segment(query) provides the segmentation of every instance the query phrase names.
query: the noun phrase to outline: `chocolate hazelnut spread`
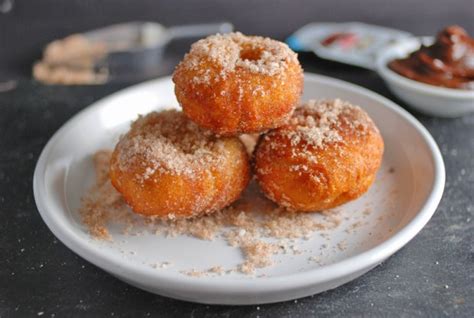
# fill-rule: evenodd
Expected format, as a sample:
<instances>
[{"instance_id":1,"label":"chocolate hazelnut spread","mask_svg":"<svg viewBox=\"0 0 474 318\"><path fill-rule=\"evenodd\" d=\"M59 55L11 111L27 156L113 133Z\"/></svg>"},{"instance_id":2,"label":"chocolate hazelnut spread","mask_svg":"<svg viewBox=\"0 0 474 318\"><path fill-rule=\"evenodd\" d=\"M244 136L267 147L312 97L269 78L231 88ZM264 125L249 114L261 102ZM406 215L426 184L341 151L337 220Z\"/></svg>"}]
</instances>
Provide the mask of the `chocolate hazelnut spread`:
<instances>
[{"instance_id":1,"label":"chocolate hazelnut spread","mask_svg":"<svg viewBox=\"0 0 474 318\"><path fill-rule=\"evenodd\" d=\"M407 58L393 60L388 64L389 68L401 75L417 81L437 86L460 89L474 90L474 39L470 37L464 29L458 26L450 26L438 33L435 43L430 46L423 46L418 50L412 53Z\"/></svg>"}]
</instances>

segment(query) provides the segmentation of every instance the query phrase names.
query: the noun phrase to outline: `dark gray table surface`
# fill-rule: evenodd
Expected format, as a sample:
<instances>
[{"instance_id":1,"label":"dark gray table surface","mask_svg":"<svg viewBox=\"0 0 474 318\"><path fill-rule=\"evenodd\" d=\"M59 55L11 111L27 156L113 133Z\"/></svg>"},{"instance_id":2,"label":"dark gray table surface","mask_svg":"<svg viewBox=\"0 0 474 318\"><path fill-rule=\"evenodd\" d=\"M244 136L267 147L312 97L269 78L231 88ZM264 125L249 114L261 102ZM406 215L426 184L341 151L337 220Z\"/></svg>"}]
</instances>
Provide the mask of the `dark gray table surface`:
<instances>
[{"instance_id":1,"label":"dark gray table surface","mask_svg":"<svg viewBox=\"0 0 474 318\"><path fill-rule=\"evenodd\" d=\"M127 285L78 257L54 237L40 218L33 199L32 178L36 160L47 141L64 122L89 104L132 83L119 83L100 86L45 86L25 78L24 60L4 53L11 61L10 68L0 75L17 78L16 88L0 94L0 317L44 316L49 317L83 316L170 317L249 317L366 316L380 317L445 316L473 317L474 310L474 114L456 119L435 119L412 112L427 128L438 143L446 164L447 180L445 192L439 208L427 226L405 247L385 262L360 278L334 290L295 301L259 306L208 306L184 302L154 295ZM321 60L308 53L299 56L306 71L328 75L361 85L379 93L405 106L390 93L376 74L366 70ZM461 1L463 6L446 8L449 15L437 19L430 8L429 30L438 26L454 22L464 24L473 33L473 1ZM264 27L254 22L254 27L238 19L233 22L255 33L266 33L282 39L293 30L276 24L275 20L284 8L280 8L271 20L267 15L264 23L273 23L278 31L272 33L268 24ZM426 23L417 27L413 13L398 19L376 22L405 29L416 33L426 33ZM169 74L189 43L181 43L170 46L161 73ZM354 20L375 20L365 11L354 9ZM301 24L292 19L290 25L292 29ZM252 20L255 14L246 13L245 18ZM347 14L332 19L348 19ZM18 47L27 46L16 39ZM440 1L432 1L441 9ZM211 14L203 13L210 20ZM67 24L67 31L74 28ZM374 7L375 1L368 1ZM395 5L393 10L401 10Z\"/></svg>"}]
</instances>

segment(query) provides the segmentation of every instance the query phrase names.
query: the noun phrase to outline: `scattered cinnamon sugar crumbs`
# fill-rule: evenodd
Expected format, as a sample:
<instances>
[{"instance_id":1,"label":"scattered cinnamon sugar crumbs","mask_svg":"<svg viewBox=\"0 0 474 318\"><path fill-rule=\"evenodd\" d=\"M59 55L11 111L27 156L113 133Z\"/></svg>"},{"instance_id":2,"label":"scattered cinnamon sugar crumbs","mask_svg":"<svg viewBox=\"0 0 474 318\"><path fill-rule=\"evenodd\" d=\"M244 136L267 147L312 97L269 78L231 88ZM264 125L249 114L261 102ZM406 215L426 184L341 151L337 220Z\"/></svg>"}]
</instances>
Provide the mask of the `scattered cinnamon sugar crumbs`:
<instances>
[{"instance_id":1,"label":"scattered cinnamon sugar crumbs","mask_svg":"<svg viewBox=\"0 0 474 318\"><path fill-rule=\"evenodd\" d=\"M93 157L96 175L96 183L82 199L82 205L80 211L83 222L88 228L91 234L95 237L108 240L112 239L107 228L107 224L114 219L122 219L127 220L127 216L129 212L122 197L115 189L110 182L108 175L108 168L111 155L111 151L99 151Z\"/></svg>"},{"instance_id":2,"label":"scattered cinnamon sugar crumbs","mask_svg":"<svg viewBox=\"0 0 474 318\"><path fill-rule=\"evenodd\" d=\"M345 230L346 233L352 233L356 231L362 226L364 225L362 221L355 221L357 222L353 223L347 228Z\"/></svg>"},{"instance_id":3,"label":"scattered cinnamon sugar crumbs","mask_svg":"<svg viewBox=\"0 0 474 318\"><path fill-rule=\"evenodd\" d=\"M347 249L347 241L344 240L342 241L338 243L337 244L337 248L340 250L338 251L343 251Z\"/></svg>"},{"instance_id":4,"label":"scattered cinnamon sugar crumbs","mask_svg":"<svg viewBox=\"0 0 474 318\"><path fill-rule=\"evenodd\" d=\"M222 266L215 266L209 269L209 271L210 273L223 274L225 271Z\"/></svg>"},{"instance_id":5,"label":"scattered cinnamon sugar crumbs","mask_svg":"<svg viewBox=\"0 0 474 318\"><path fill-rule=\"evenodd\" d=\"M202 270L204 271L194 269L183 271L181 271L182 274L193 277L198 277L214 275L214 276L219 275L217 276L223 275L223 274L232 272L232 270L226 272L222 266L215 266L213 267L212 267L207 270Z\"/></svg>"},{"instance_id":6,"label":"scattered cinnamon sugar crumbs","mask_svg":"<svg viewBox=\"0 0 474 318\"><path fill-rule=\"evenodd\" d=\"M274 263L273 256L279 254L301 254L295 239L307 239L315 232L332 229L339 225L340 219L337 212L327 210L319 215L324 216L317 219L306 213L296 213L288 212L276 206L260 194L255 183L251 184L242 197L231 206L215 213L189 219L182 219L172 220L153 217L147 217L133 213L119 194L111 184L108 178L108 170L111 155L111 151L99 151L94 156L94 161L96 173L96 182L83 197L80 212L83 221L92 236L98 239L113 240L108 228L112 224L121 226L124 234L137 235L144 232L160 235L173 236L186 235L205 240L212 240L219 237L225 240L229 246L237 247L242 251L243 261L237 268L224 270L221 266L215 266L206 271L200 271L193 269L181 273L195 277L214 274L220 275L237 271L246 274L254 274L256 269L270 266ZM164 268L169 266L168 261L150 265L155 268Z\"/></svg>"},{"instance_id":7,"label":"scattered cinnamon sugar crumbs","mask_svg":"<svg viewBox=\"0 0 474 318\"><path fill-rule=\"evenodd\" d=\"M186 271L181 271L182 274L193 277L201 277L207 274L207 272L205 271L200 271L193 268L193 269Z\"/></svg>"},{"instance_id":8,"label":"scattered cinnamon sugar crumbs","mask_svg":"<svg viewBox=\"0 0 474 318\"><path fill-rule=\"evenodd\" d=\"M206 216L204 217L198 217L190 220L186 219L180 219L173 221L168 222L166 232L167 235L173 237L180 235L188 235L193 236L200 239L207 240L213 240L218 232L219 232L224 223L223 216L222 212L218 212L218 214L213 217Z\"/></svg>"},{"instance_id":9,"label":"scattered cinnamon sugar crumbs","mask_svg":"<svg viewBox=\"0 0 474 318\"><path fill-rule=\"evenodd\" d=\"M263 225L268 231L270 236L278 238L305 238L311 235L313 232L327 229L328 225L317 221L310 215L286 211L282 209L278 209L274 218L267 219Z\"/></svg>"},{"instance_id":10,"label":"scattered cinnamon sugar crumbs","mask_svg":"<svg viewBox=\"0 0 474 318\"><path fill-rule=\"evenodd\" d=\"M240 246L243 252L245 257L245 261L239 267L241 271L246 274L253 274L256 268L260 268L267 267L273 265L272 256L278 252L278 246L274 244L261 241L252 241L248 242L244 240L241 246Z\"/></svg>"}]
</instances>

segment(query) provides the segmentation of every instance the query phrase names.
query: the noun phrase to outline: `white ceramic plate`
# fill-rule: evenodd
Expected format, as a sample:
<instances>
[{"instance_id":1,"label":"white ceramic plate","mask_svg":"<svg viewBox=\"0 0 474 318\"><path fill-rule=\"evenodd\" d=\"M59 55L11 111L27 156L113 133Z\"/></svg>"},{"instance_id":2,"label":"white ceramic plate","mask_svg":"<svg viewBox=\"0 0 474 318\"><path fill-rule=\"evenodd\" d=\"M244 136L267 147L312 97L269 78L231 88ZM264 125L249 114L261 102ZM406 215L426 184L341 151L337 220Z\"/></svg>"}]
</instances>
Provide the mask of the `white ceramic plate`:
<instances>
[{"instance_id":1,"label":"white ceramic plate","mask_svg":"<svg viewBox=\"0 0 474 318\"><path fill-rule=\"evenodd\" d=\"M303 101L312 98L343 98L365 108L380 128L385 141L386 150L382 166L375 183L368 193L359 199L343 206L340 211L346 216L340 225L323 236L315 234L310 240L300 242L306 252L299 255L279 255L275 266L258 270L258 276L248 276L237 273L221 276L190 277L179 272L190 268L205 269L218 264L231 268L243 260L239 251L220 240L205 241L190 237L167 238L155 235L125 236L112 230L115 241L108 242L91 239L79 218L78 209L81 195L93 183L94 173L90 157L96 150L113 147L119 135L137 115L176 105L171 78L158 79L128 88L93 104L68 121L50 140L40 156L34 175L34 194L39 211L49 228L66 246L85 259L115 276L137 287L162 295L196 302L218 304L254 304L284 301L314 294L337 287L365 273L401 248L419 232L432 216L441 198L445 181L445 169L439 149L426 129L408 113L387 99L355 85L321 76L306 74ZM153 269L149 262L172 261L174 265L166 269ZM307 259L315 254L321 257L320 264ZM342 242L347 245L343 250L335 247ZM372 212L366 213L368 205ZM388 172L393 167L394 173Z\"/></svg>"}]
</instances>

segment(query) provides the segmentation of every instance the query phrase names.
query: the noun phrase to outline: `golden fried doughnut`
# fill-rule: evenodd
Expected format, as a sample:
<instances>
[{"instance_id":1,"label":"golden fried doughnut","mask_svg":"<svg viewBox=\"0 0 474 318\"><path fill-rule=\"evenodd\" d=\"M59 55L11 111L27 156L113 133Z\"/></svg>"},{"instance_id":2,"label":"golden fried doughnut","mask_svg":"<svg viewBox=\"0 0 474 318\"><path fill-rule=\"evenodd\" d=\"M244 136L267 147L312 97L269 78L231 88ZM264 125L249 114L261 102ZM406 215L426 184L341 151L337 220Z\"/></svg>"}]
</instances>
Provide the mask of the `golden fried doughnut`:
<instances>
[{"instance_id":1,"label":"golden fried doughnut","mask_svg":"<svg viewBox=\"0 0 474 318\"><path fill-rule=\"evenodd\" d=\"M311 101L296 109L291 119L283 126L273 130L261 137L255 151L255 170L257 179L266 196L280 205L292 210L303 211L316 211L335 207L354 199L366 192L374 180L382 159L384 145L383 140L377 128L366 112L357 106L336 99L324 101Z\"/></svg>"},{"instance_id":2,"label":"golden fried doughnut","mask_svg":"<svg viewBox=\"0 0 474 318\"><path fill-rule=\"evenodd\" d=\"M255 36L246 36L240 33L231 33L223 35L217 34L201 40L193 44L190 51L176 69L173 75L176 96L186 115L199 125L221 135L235 135L241 133L251 133L260 132L280 126L291 114L298 102L302 92L303 82L303 73L296 54L286 44L272 39Z\"/></svg>"},{"instance_id":3,"label":"golden fried doughnut","mask_svg":"<svg viewBox=\"0 0 474 318\"><path fill-rule=\"evenodd\" d=\"M236 200L249 182L250 174L249 158L244 145L237 137L218 138L189 120L181 111L169 110L158 113L154 112L140 118L133 123L129 132L121 138L116 146L111 158L110 177L113 185L123 196L125 200L136 213L171 218L184 218L212 212L221 209Z\"/></svg>"}]
</instances>

